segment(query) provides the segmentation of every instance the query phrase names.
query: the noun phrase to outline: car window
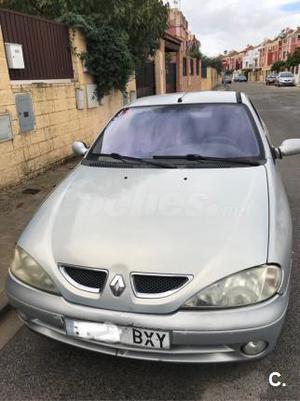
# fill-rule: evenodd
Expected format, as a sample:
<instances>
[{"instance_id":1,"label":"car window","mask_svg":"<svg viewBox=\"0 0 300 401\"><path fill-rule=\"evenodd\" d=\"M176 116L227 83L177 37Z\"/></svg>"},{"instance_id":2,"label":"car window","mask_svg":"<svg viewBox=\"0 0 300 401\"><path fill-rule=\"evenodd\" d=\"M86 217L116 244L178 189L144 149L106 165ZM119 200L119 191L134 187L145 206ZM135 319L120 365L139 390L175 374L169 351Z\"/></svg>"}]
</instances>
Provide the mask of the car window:
<instances>
[{"instance_id":1,"label":"car window","mask_svg":"<svg viewBox=\"0 0 300 401\"><path fill-rule=\"evenodd\" d=\"M281 72L280 77L293 77L293 74L291 73L282 73Z\"/></svg>"},{"instance_id":2,"label":"car window","mask_svg":"<svg viewBox=\"0 0 300 401\"><path fill-rule=\"evenodd\" d=\"M253 119L247 107L241 104L200 104L196 105L182 105L126 108L120 111L111 121L90 151L90 155L117 153L127 156L143 158L151 158L155 155L175 155L198 154L211 157L236 158L244 157L259 158L261 154Z\"/></svg>"}]
</instances>

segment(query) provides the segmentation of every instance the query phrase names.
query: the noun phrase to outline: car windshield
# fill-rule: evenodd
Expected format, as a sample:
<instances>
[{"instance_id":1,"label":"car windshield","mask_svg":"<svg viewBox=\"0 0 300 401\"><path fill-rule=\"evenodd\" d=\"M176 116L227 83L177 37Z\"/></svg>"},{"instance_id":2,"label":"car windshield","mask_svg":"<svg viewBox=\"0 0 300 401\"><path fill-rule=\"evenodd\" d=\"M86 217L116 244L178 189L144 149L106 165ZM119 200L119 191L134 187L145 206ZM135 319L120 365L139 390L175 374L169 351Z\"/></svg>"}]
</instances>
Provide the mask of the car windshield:
<instances>
[{"instance_id":1,"label":"car windshield","mask_svg":"<svg viewBox=\"0 0 300 401\"><path fill-rule=\"evenodd\" d=\"M286 73L282 73L281 72L280 77L293 77L293 74L288 72Z\"/></svg>"},{"instance_id":2,"label":"car windshield","mask_svg":"<svg viewBox=\"0 0 300 401\"><path fill-rule=\"evenodd\" d=\"M113 153L122 155L147 159L156 156L199 154L209 157L224 158L252 158L261 159L260 148L252 119L245 105L239 104L204 104L186 105L134 107L122 109L111 121L92 147L87 158L93 158L100 154L109 154Z\"/></svg>"}]
</instances>

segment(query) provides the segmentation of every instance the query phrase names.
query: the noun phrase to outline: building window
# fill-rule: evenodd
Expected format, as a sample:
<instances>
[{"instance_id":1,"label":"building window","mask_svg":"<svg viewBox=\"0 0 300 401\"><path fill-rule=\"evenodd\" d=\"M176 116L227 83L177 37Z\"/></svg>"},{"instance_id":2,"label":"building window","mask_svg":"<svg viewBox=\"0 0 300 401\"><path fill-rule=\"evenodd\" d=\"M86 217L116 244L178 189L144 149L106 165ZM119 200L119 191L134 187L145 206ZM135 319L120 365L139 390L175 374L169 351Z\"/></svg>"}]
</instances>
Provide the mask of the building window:
<instances>
[{"instance_id":1,"label":"building window","mask_svg":"<svg viewBox=\"0 0 300 401\"><path fill-rule=\"evenodd\" d=\"M185 56L183 59L183 76L187 76L187 59Z\"/></svg>"},{"instance_id":2,"label":"building window","mask_svg":"<svg viewBox=\"0 0 300 401\"><path fill-rule=\"evenodd\" d=\"M201 77L205 79L207 78L207 67L203 62L201 65Z\"/></svg>"},{"instance_id":3,"label":"building window","mask_svg":"<svg viewBox=\"0 0 300 401\"><path fill-rule=\"evenodd\" d=\"M194 74L194 59L191 58L190 61L190 75L193 76Z\"/></svg>"},{"instance_id":4,"label":"building window","mask_svg":"<svg viewBox=\"0 0 300 401\"><path fill-rule=\"evenodd\" d=\"M196 60L196 73L198 77L200 74L200 60Z\"/></svg>"}]
</instances>

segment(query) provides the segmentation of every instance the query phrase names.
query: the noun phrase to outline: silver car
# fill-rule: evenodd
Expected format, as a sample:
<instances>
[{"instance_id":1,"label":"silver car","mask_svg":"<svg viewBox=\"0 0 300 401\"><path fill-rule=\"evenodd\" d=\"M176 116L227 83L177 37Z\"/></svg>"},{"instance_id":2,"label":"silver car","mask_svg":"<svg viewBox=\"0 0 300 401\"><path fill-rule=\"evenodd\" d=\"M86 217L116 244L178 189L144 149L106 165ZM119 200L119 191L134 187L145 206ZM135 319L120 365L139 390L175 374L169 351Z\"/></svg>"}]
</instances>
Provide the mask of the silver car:
<instances>
[{"instance_id":1,"label":"silver car","mask_svg":"<svg viewBox=\"0 0 300 401\"><path fill-rule=\"evenodd\" d=\"M74 151L83 156L81 163L55 190L41 206L19 239L7 283L7 292L10 302L29 328L36 332L68 344L116 356L150 360L178 362L222 362L250 360L264 356L273 350L281 330L287 310L292 259L292 225L288 201L278 170L278 160L285 156L300 153L300 139L285 140L279 148L273 148L266 128L247 96L236 92L200 92L149 97L140 99L120 110L111 120L89 149L81 141L73 144Z\"/></svg>"},{"instance_id":2,"label":"silver car","mask_svg":"<svg viewBox=\"0 0 300 401\"><path fill-rule=\"evenodd\" d=\"M277 76L275 80L275 86L295 86L295 79L294 74L293 74L290 72L280 72Z\"/></svg>"}]
</instances>

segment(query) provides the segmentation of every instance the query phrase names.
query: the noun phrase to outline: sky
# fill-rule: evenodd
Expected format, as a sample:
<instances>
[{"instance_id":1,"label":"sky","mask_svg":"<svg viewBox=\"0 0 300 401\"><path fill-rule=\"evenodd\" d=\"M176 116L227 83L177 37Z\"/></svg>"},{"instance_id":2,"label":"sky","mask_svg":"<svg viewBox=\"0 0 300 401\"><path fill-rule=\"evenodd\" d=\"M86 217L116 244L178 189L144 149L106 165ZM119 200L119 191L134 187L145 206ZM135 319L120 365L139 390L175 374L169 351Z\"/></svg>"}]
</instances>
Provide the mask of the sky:
<instances>
[{"instance_id":1,"label":"sky","mask_svg":"<svg viewBox=\"0 0 300 401\"><path fill-rule=\"evenodd\" d=\"M181 0L181 10L187 18L189 22L189 28L200 39L202 46L201 48L203 53L209 56L213 56L233 49L240 50L244 48L248 44L257 45L266 38L272 38L278 34L282 29L288 27L295 28L300 25L300 1L290 0L185 0ZM174 0L169 0L171 7Z\"/></svg>"}]
</instances>

